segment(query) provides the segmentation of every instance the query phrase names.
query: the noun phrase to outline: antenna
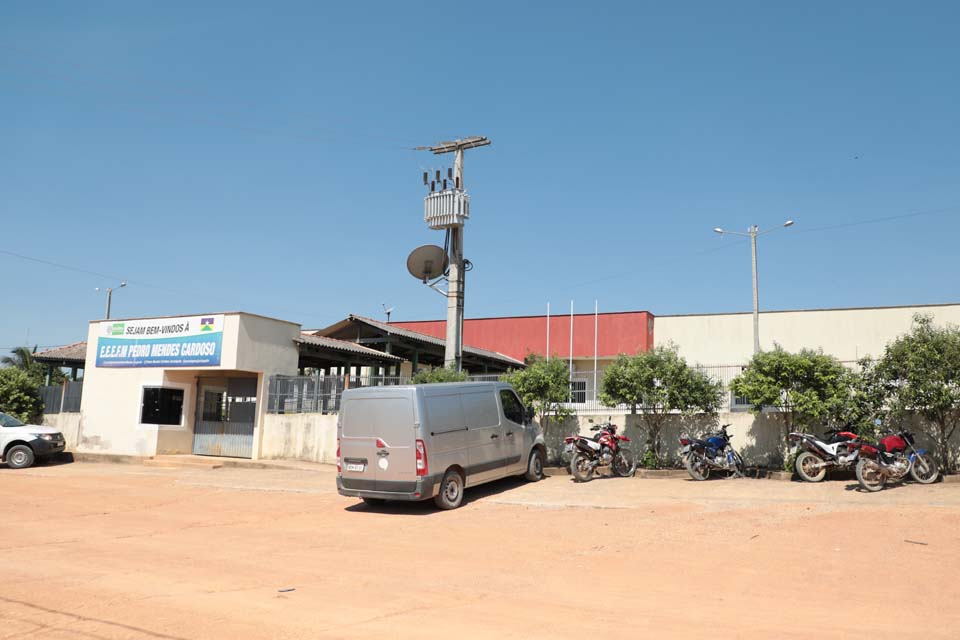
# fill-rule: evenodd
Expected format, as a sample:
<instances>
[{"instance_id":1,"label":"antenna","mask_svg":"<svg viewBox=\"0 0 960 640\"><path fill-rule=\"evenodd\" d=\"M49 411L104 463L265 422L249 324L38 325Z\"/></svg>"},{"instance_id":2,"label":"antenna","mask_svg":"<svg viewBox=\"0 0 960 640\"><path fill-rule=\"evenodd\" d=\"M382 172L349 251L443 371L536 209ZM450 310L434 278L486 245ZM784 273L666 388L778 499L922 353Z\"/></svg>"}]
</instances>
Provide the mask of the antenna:
<instances>
[{"instance_id":1,"label":"antenna","mask_svg":"<svg viewBox=\"0 0 960 640\"><path fill-rule=\"evenodd\" d=\"M436 245L423 245L410 253L407 260L407 269L412 276L425 283L431 280L442 277L446 272L449 264L446 252L443 248Z\"/></svg>"},{"instance_id":2,"label":"antenna","mask_svg":"<svg viewBox=\"0 0 960 640\"><path fill-rule=\"evenodd\" d=\"M384 312L386 316L386 322L389 323L391 314L394 309L393 307L387 308L386 304L382 302L382 305Z\"/></svg>"}]
</instances>

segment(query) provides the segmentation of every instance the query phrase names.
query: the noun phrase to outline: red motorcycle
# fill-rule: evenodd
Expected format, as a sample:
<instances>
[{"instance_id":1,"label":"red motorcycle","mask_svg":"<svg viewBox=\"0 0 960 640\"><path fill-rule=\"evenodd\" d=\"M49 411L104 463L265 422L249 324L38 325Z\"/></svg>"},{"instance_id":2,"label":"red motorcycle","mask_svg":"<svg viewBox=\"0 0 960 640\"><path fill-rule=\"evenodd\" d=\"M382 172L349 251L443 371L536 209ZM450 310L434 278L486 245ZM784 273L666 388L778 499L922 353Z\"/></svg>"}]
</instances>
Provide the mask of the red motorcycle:
<instances>
[{"instance_id":1,"label":"red motorcycle","mask_svg":"<svg viewBox=\"0 0 960 640\"><path fill-rule=\"evenodd\" d=\"M615 475L622 477L632 476L636 469L636 460L628 445L630 438L616 433L617 426L609 422L592 426L589 430L598 432L591 438L578 435L565 438L565 451L572 454L570 465L570 473L578 483L591 481L595 472L601 468L609 467Z\"/></svg>"},{"instance_id":2,"label":"red motorcycle","mask_svg":"<svg viewBox=\"0 0 960 640\"><path fill-rule=\"evenodd\" d=\"M853 445L859 449L860 457L856 467L856 476L861 487L868 491L874 492L882 490L887 481L904 479L908 474L918 483L927 484L935 482L939 475L939 468L933 457L926 450L914 447L914 434L902 429L899 433L891 432L877 443L859 442Z\"/></svg>"}]
</instances>

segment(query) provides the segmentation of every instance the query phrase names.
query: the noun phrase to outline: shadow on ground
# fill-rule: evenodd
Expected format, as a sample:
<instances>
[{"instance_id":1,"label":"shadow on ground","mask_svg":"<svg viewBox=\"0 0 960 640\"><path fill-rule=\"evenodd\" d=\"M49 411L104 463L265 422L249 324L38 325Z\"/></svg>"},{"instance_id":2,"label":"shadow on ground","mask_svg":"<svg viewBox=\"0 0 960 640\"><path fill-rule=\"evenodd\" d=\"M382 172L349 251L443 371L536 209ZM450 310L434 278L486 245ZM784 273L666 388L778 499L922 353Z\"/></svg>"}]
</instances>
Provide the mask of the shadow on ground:
<instances>
[{"instance_id":1,"label":"shadow on ground","mask_svg":"<svg viewBox=\"0 0 960 640\"><path fill-rule=\"evenodd\" d=\"M390 501L380 504L368 504L361 501L347 506L344 510L353 513L389 513L410 516L427 516L445 513L446 511L437 507L431 497L421 501ZM467 488L464 492L463 500L460 508L485 498L499 495L526 484L527 480L517 477L510 477L494 481L475 487Z\"/></svg>"}]
</instances>

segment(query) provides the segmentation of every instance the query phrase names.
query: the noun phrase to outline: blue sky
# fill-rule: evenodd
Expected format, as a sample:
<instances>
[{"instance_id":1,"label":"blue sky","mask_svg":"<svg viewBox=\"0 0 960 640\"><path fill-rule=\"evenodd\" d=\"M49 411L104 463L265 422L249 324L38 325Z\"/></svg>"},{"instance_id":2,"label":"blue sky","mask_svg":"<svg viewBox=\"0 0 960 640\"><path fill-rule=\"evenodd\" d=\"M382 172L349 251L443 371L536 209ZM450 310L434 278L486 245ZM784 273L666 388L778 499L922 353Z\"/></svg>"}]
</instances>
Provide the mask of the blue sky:
<instances>
[{"instance_id":1,"label":"blue sky","mask_svg":"<svg viewBox=\"0 0 960 640\"><path fill-rule=\"evenodd\" d=\"M443 240L422 222L421 169L441 166L443 160L409 148L457 136L488 135L494 145L467 153L466 180L474 212L466 231L468 317L543 313L548 300L556 310L592 311L595 298L603 311L646 309L658 314L748 310L751 306L749 245L710 232L716 225L738 230L796 219L797 224L760 240L761 307L773 309L960 301L956 262L960 207L960 48L956 36L960 5L946 2L662 3L243 3L0 2L0 249L100 274L81 273L0 253L0 347L83 340L87 321L102 316L104 297L93 290L125 278L131 284L113 297L115 317L243 309L321 327L352 313L382 317L381 302L395 308L393 319L442 318L444 301L405 273L405 255L417 245Z\"/></svg>"}]
</instances>

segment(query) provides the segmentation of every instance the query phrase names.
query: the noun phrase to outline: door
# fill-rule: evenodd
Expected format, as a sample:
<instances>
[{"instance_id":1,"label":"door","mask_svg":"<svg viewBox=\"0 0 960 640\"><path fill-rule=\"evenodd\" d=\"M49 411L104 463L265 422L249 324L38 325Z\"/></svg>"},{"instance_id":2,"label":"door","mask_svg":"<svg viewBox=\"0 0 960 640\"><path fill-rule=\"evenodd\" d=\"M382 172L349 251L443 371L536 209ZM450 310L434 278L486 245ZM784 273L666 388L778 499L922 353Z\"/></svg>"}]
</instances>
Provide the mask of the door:
<instances>
[{"instance_id":1,"label":"door","mask_svg":"<svg viewBox=\"0 0 960 640\"><path fill-rule=\"evenodd\" d=\"M208 383L201 383L198 398L198 414L194 431L193 454L206 455L245 458L252 458L253 434L256 420L257 378L228 378L226 386Z\"/></svg>"},{"instance_id":2,"label":"door","mask_svg":"<svg viewBox=\"0 0 960 640\"><path fill-rule=\"evenodd\" d=\"M349 489L406 493L414 491L417 485L413 404L409 395L399 394L385 397L367 396L357 394L345 401L342 406L340 425L340 446L342 462L341 478L344 486Z\"/></svg>"},{"instance_id":3,"label":"door","mask_svg":"<svg viewBox=\"0 0 960 640\"><path fill-rule=\"evenodd\" d=\"M518 472L524 469L527 462L525 457L526 451L526 444L524 420L524 408L521 402L514 392L508 389L502 389L498 392L503 414L503 442L504 463L508 472Z\"/></svg>"},{"instance_id":4,"label":"door","mask_svg":"<svg viewBox=\"0 0 960 640\"><path fill-rule=\"evenodd\" d=\"M485 385L476 391L464 389L460 396L467 436L468 448L467 484L475 484L504 476L505 454L505 440L493 387Z\"/></svg>"}]
</instances>

